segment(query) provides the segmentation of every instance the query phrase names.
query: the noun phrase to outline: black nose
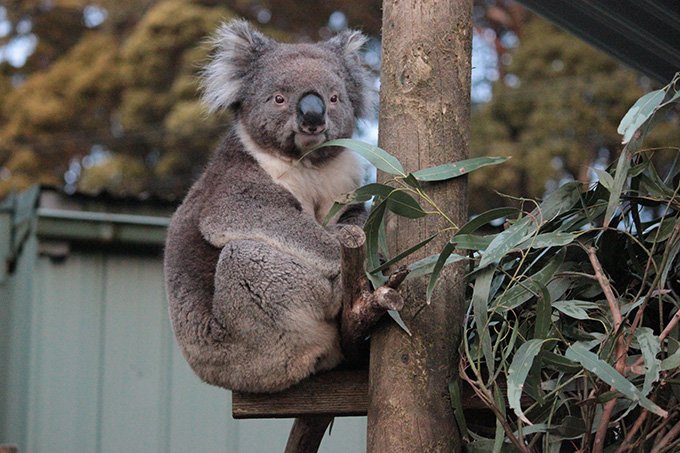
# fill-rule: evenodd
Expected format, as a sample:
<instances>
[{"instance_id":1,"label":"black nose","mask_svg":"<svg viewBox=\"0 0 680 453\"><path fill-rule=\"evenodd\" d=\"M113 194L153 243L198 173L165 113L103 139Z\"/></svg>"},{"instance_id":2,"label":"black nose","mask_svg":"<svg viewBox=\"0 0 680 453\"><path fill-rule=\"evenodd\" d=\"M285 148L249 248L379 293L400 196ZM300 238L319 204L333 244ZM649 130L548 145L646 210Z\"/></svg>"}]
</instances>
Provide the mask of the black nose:
<instances>
[{"instance_id":1,"label":"black nose","mask_svg":"<svg viewBox=\"0 0 680 453\"><path fill-rule=\"evenodd\" d=\"M325 128L325 105L323 99L314 93L310 93L303 96L299 101L297 107L297 115L299 125L304 132L311 133L317 133L323 131Z\"/></svg>"}]
</instances>

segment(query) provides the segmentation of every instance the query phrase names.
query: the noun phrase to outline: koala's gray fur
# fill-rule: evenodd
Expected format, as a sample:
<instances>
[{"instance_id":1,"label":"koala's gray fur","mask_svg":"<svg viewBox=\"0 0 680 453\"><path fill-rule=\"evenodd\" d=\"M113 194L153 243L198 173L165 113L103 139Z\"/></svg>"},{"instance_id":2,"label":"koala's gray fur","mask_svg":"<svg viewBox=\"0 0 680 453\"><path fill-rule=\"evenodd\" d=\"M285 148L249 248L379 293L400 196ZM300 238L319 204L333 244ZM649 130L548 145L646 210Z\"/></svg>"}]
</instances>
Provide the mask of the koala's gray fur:
<instances>
[{"instance_id":1,"label":"koala's gray fur","mask_svg":"<svg viewBox=\"0 0 680 453\"><path fill-rule=\"evenodd\" d=\"M319 225L335 198L359 186L363 175L354 154L341 148L323 148L298 161L310 148L326 140L351 136L356 118L366 114L371 109L369 75L359 62L359 51L366 38L358 32L344 32L324 42L313 44L282 44L265 37L241 20L222 25L215 40L216 54L204 72L204 100L211 110L230 108L235 114L234 126L173 217L168 232L165 256L165 276L171 319L178 342L191 367L205 382L235 390L255 392L277 391L290 386L313 373L332 368L342 360L337 322L341 302L340 249L331 231ZM311 92L326 104L323 133L303 133L300 99Z\"/></svg>"}]
</instances>

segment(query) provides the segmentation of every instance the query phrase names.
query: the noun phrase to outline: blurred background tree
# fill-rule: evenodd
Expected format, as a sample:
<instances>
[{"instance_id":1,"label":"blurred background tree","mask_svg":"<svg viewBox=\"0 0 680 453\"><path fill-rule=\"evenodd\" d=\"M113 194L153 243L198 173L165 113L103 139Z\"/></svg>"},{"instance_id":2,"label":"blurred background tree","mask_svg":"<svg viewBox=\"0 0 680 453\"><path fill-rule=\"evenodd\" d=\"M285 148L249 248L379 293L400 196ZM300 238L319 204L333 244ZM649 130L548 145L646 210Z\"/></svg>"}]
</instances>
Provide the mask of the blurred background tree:
<instances>
[{"instance_id":1,"label":"blurred background tree","mask_svg":"<svg viewBox=\"0 0 680 453\"><path fill-rule=\"evenodd\" d=\"M74 191L179 199L197 176L228 122L228 115L207 115L198 102L197 73L209 54L205 39L221 20L243 15L279 39L298 41L323 39L346 27L358 28L375 37L365 61L379 68L380 1L206 0L10 0L0 3L0 197L38 182ZM474 213L505 203L495 191L518 196L539 197L565 179L589 180L589 165L599 165L614 157L619 148L616 127L622 114L650 83L646 79L529 13L512 0L476 0L474 12L475 23L473 88L474 109L472 155L513 155L510 162L487 172L475 172L471 182L471 206ZM677 125L665 129L667 135L677 135Z\"/></svg>"}]
</instances>

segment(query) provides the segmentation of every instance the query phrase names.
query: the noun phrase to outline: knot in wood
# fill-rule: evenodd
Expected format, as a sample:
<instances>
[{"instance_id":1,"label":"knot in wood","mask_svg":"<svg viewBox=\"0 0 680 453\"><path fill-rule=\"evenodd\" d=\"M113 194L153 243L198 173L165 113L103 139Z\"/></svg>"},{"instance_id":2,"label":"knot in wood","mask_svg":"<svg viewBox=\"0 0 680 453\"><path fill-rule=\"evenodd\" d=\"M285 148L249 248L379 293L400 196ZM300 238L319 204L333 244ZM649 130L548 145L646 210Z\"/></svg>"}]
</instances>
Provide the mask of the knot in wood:
<instances>
[{"instance_id":1,"label":"knot in wood","mask_svg":"<svg viewBox=\"0 0 680 453\"><path fill-rule=\"evenodd\" d=\"M429 57L421 43L413 47L402 59L403 63L401 72L399 73L398 82L402 92L407 93L413 90L420 84L425 83L431 78L432 68L429 64Z\"/></svg>"},{"instance_id":2,"label":"knot in wood","mask_svg":"<svg viewBox=\"0 0 680 453\"><path fill-rule=\"evenodd\" d=\"M353 225L341 225L336 233L336 237L340 243L344 248L355 249L362 247L365 243L366 239L365 235L363 231L359 226Z\"/></svg>"}]
</instances>

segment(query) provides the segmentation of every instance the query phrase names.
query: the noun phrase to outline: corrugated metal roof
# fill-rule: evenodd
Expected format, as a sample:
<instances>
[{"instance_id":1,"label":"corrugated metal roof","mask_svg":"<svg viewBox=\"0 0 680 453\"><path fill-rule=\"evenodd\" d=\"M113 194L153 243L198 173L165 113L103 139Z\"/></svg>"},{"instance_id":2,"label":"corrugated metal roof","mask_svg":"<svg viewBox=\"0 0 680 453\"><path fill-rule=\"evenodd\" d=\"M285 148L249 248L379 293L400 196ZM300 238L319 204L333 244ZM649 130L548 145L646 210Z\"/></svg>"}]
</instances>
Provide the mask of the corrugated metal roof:
<instances>
[{"instance_id":1,"label":"corrugated metal roof","mask_svg":"<svg viewBox=\"0 0 680 453\"><path fill-rule=\"evenodd\" d=\"M675 0L517 0L531 10L596 47L612 55L631 67L662 83L668 83L676 72L680 71L680 1Z\"/></svg>"}]
</instances>

